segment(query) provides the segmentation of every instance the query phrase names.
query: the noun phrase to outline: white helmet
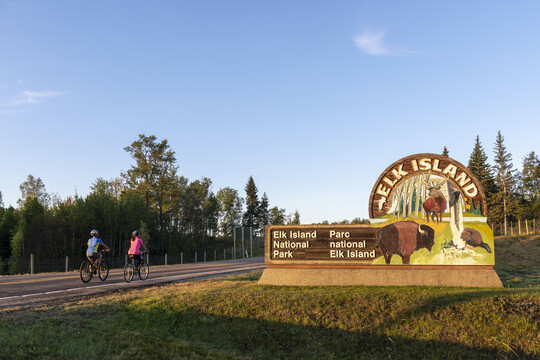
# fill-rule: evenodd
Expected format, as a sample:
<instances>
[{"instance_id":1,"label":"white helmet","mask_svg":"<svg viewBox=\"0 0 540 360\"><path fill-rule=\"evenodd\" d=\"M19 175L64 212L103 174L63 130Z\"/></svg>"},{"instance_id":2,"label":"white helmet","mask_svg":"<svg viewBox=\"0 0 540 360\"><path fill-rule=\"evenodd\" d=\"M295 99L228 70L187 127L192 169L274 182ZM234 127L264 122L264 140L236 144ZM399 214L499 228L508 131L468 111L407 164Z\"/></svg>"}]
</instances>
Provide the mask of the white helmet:
<instances>
[{"instance_id":1,"label":"white helmet","mask_svg":"<svg viewBox=\"0 0 540 360\"><path fill-rule=\"evenodd\" d=\"M91 229L90 235L93 236L97 236L99 235L99 231L97 229L93 229L92 231Z\"/></svg>"}]
</instances>

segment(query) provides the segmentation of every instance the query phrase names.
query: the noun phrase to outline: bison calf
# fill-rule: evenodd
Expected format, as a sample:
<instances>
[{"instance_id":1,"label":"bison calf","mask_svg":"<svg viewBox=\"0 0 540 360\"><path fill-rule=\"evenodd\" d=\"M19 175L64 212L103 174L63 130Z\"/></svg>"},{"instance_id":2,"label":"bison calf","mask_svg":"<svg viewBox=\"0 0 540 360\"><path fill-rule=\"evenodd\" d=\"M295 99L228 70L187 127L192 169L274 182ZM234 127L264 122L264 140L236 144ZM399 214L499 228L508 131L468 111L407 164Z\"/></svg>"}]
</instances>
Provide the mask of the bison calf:
<instances>
[{"instance_id":1,"label":"bison calf","mask_svg":"<svg viewBox=\"0 0 540 360\"><path fill-rule=\"evenodd\" d=\"M376 234L377 238L376 246L380 247L382 253L385 259L386 264L390 264L391 258L394 254L401 256L403 264L409 264L412 253L418 249L425 248L431 251L434 241L434 230L430 227L426 225L420 225L412 221L403 221L387 225L379 229Z\"/></svg>"}]
</instances>

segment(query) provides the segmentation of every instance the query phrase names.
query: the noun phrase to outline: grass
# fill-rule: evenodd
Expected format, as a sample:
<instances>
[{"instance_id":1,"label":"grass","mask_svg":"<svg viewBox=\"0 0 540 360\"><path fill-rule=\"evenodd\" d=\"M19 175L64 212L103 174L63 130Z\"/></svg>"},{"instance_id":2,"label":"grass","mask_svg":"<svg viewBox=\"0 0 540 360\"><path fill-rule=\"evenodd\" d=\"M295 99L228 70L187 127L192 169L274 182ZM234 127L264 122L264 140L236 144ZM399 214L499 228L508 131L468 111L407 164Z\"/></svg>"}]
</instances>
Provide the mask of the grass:
<instances>
[{"instance_id":1,"label":"grass","mask_svg":"<svg viewBox=\"0 0 540 360\"><path fill-rule=\"evenodd\" d=\"M422 287L286 287L257 285L260 272L207 281L178 283L43 304L37 306L0 309L0 359L7 359L89 359L237 359L242 358L265 359L540 359L540 286L538 282L538 238L497 238L496 243L497 269L507 289L436 288ZM513 286L515 277L520 279L519 286Z\"/></svg>"}]
</instances>

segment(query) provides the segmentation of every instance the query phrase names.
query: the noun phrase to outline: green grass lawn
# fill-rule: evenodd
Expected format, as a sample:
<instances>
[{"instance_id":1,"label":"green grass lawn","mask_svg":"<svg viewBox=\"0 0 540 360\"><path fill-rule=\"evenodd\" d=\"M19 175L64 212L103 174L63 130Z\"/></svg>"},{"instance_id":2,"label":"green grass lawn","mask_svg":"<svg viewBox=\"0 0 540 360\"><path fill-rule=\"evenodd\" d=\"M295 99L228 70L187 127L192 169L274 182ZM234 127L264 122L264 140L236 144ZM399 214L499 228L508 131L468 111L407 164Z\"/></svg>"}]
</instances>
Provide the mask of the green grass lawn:
<instances>
[{"instance_id":1,"label":"green grass lawn","mask_svg":"<svg viewBox=\"0 0 540 360\"><path fill-rule=\"evenodd\" d=\"M256 284L261 272L228 278L173 284L51 303L25 308L0 309L0 358L5 359L96 359L231 359L242 358L265 359L540 359L540 290L538 257L540 248L538 238L496 238L497 270L505 285L504 289L441 288L419 287L292 287L262 286Z\"/></svg>"}]
</instances>

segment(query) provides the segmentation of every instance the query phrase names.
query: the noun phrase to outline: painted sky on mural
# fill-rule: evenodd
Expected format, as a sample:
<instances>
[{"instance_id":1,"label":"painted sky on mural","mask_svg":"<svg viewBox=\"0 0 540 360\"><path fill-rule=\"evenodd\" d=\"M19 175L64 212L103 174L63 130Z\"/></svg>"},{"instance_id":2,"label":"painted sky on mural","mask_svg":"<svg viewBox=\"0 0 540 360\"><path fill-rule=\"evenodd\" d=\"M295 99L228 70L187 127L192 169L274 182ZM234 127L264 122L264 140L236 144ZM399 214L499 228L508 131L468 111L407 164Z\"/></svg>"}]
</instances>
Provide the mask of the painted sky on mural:
<instances>
[{"instance_id":1,"label":"painted sky on mural","mask_svg":"<svg viewBox=\"0 0 540 360\"><path fill-rule=\"evenodd\" d=\"M44 180L47 191L63 198L73 194L86 195L97 178L113 179L132 165L132 158L122 149L143 133L168 140L178 159L179 173L192 180L209 176L215 192L226 186L242 190L252 175L261 195L266 191L271 205L299 212L303 223L368 217L369 193L384 168L402 157L421 152L441 153L445 145L454 159L466 165L478 134L491 162L494 138L500 129L517 168L529 151L538 152L540 75L540 1L458 1L447 3L427 1L349 1L329 2L297 1L53 1L28 1L0 1L0 188L6 205L16 205L20 184L31 174Z\"/></svg>"}]
</instances>

